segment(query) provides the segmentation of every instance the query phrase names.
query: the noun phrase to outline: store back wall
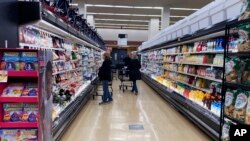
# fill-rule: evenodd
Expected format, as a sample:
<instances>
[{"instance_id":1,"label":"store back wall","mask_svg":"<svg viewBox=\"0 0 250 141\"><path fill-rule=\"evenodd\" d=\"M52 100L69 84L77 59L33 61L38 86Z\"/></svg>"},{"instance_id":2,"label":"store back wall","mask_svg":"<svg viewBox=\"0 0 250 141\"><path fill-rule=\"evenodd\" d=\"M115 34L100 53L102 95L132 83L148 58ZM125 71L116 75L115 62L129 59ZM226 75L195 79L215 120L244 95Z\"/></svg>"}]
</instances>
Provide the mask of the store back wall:
<instances>
[{"instance_id":1,"label":"store back wall","mask_svg":"<svg viewBox=\"0 0 250 141\"><path fill-rule=\"evenodd\" d=\"M98 28L97 30L99 34L100 35L101 35L104 40L107 41L117 41L118 39L118 34L127 34L128 36L128 41L141 41L139 42L147 41L148 39L148 30L139 30L123 29L110 29Z\"/></svg>"}]
</instances>

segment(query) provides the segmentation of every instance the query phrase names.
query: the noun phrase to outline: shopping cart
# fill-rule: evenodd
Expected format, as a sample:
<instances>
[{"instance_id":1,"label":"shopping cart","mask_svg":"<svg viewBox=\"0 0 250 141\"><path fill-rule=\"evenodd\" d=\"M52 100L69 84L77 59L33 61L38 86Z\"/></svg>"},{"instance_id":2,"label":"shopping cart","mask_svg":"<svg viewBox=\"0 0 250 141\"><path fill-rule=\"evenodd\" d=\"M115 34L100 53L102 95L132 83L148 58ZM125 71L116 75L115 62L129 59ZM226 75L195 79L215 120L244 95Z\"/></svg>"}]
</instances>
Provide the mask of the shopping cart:
<instances>
[{"instance_id":1,"label":"shopping cart","mask_svg":"<svg viewBox=\"0 0 250 141\"><path fill-rule=\"evenodd\" d=\"M128 87L132 87L132 83L129 79L129 69L128 71L126 67L123 68L118 70L118 79L120 80L121 84L119 85L119 89L123 91L124 92L125 92L125 88L127 91Z\"/></svg>"},{"instance_id":2,"label":"shopping cart","mask_svg":"<svg viewBox=\"0 0 250 141\"><path fill-rule=\"evenodd\" d=\"M116 78L114 79L117 80L117 68L114 66L112 66L111 69L112 75L112 79Z\"/></svg>"}]
</instances>

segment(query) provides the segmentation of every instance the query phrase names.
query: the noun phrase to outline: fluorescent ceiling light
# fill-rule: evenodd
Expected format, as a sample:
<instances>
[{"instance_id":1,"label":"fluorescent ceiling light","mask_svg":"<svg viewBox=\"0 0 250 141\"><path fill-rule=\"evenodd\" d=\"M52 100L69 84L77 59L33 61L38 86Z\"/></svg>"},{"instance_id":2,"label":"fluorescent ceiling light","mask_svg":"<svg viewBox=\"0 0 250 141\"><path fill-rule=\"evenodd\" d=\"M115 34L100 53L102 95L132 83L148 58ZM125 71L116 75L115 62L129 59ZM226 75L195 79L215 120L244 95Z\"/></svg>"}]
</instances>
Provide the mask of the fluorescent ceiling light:
<instances>
[{"instance_id":1,"label":"fluorescent ceiling light","mask_svg":"<svg viewBox=\"0 0 250 141\"><path fill-rule=\"evenodd\" d=\"M164 8L162 7L147 7L133 6L129 6L115 5L100 5L86 4L87 8L88 6L91 7L100 7L115 8L128 8L143 9L159 9L160 10Z\"/></svg>"},{"instance_id":2,"label":"fluorescent ceiling light","mask_svg":"<svg viewBox=\"0 0 250 141\"><path fill-rule=\"evenodd\" d=\"M116 26L129 26L142 27L148 27L148 25L144 25L132 24L120 24L106 23L95 23L95 25L103 25Z\"/></svg>"},{"instance_id":3,"label":"fluorescent ceiling light","mask_svg":"<svg viewBox=\"0 0 250 141\"><path fill-rule=\"evenodd\" d=\"M170 8L170 10L181 10L190 11L188 10L192 11L196 11L200 9L185 8Z\"/></svg>"},{"instance_id":4,"label":"fluorescent ceiling light","mask_svg":"<svg viewBox=\"0 0 250 141\"><path fill-rule=\"evenodd\" d=\"M114 13L86 13L89 15L111 15L124 16L135 16L148 17L161 17L161 15L153 15L139 14L128 14Z\"/></svg>"},{"instance_id":5,"label":"fluorescent ceiling light","mask_svg":"<svg viewBox=\"0 0 250 141\"><path fill-rule=\"evenodd\" d=\"M188 16L178 16L172 15L169 17L176 18L184 18Z\"/></svg>"},{"instance_id":6,"label":"fluorescent ceiling light","mask_svg":"<svg viewBox=\"0 0 250 141\"><path fill-rule=\"evenodd\" d=\"M142 22L149 23L149 21L147 20L134 20L120 19L105 19L95 18L96 21L115 21L128 22Z\"/></svg>"},{"instance_id":7,"label":"fluorescent ceiling light","mask_svg":"<svg viewBox=\"0 0 250 141\"><path fill-rule=\"evenodd\" d=\"M160 10L164 8L165 7L150 7L136 6L126 6L122 5L124 6L120 5L98 5L90 4L86 4L86 6L93 7L100 7L115 8L127 8L142 9L158 9ZM190 8L180 8L172 7L174 8L170 8L170 10L184 10L188 11L188 10L192 11L196 11L200 9Z\"/></svg>"},{"instance_id":8,"label":"fluorescent ceiling light","mask_svg":"<svg viewBox=\"0 0 250 141\"><path fill-rule=\"evenodd\" d=\"M111 28L116 29L137 29L138 30L139 29L144 30L148 30L148 28L138 27L122 27L122 28L118 26L96 26L96 28L109 28L113 29Z\"/></svg>"},{"instance_id":9,"label":"fluorescent ceiling light","mask_svg":"<svg viewBox=\"0 0 250 141\"><path fill-rule=\"evenodd\" d=\"M78 3L69 3L70 6L78 7Z\"/></svg>"}]
</instances>

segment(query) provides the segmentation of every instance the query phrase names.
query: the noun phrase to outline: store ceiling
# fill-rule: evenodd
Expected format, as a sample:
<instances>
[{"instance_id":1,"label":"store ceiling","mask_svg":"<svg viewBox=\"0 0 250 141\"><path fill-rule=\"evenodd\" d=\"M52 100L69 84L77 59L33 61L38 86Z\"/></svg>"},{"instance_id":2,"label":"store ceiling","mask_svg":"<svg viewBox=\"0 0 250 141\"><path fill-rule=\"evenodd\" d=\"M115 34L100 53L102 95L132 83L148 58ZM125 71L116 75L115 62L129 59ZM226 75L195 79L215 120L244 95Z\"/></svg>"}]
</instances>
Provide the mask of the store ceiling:
<instances>
[{"instance_id":1,"label":"store ceiling","mask_svg":"<svg viewBox=\"0 0 250 141\"><path fill-rule=\"evenodd\" d=\"M100 27L109 28L124 28L129 27L129 29L148 29L149 21L151 17L161 18L161 11L160 7L168 6L171 8L189 8L198 9L213 1L211 0L74 0L72 1L81 5L80 3L88 4L87 11L88 14L93 14L95 19L96 28L102 28ZM187 16L196 11L194 10L176 10L170 9L170 16ZM184 17L170 17L170 23L172 24ZM127 7L120 7L116 8L111 6L129 6ZM134 8L136 7L145 7L143 8Z\"/></svg>"}]
</instances>

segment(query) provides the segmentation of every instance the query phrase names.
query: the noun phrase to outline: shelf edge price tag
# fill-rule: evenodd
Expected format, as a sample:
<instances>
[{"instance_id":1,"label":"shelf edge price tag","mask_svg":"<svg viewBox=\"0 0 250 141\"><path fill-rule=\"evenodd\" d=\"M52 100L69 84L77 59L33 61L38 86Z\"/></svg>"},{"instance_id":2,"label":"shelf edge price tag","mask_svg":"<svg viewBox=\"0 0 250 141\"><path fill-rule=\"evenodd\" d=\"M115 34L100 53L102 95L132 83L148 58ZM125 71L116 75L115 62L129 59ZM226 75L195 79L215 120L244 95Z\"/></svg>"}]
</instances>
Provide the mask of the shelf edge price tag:
<instances>
[{"instance_id":1,"label":"shelf edge price tag","mask_svg":"<svg viewBox=\"0 0 250 141\"><path fill-rule=\"evenodd\" d=\"M0 82L7 82L8 78L8 72L4 70L0 70Z\"/></svg>"}]
</instances>

